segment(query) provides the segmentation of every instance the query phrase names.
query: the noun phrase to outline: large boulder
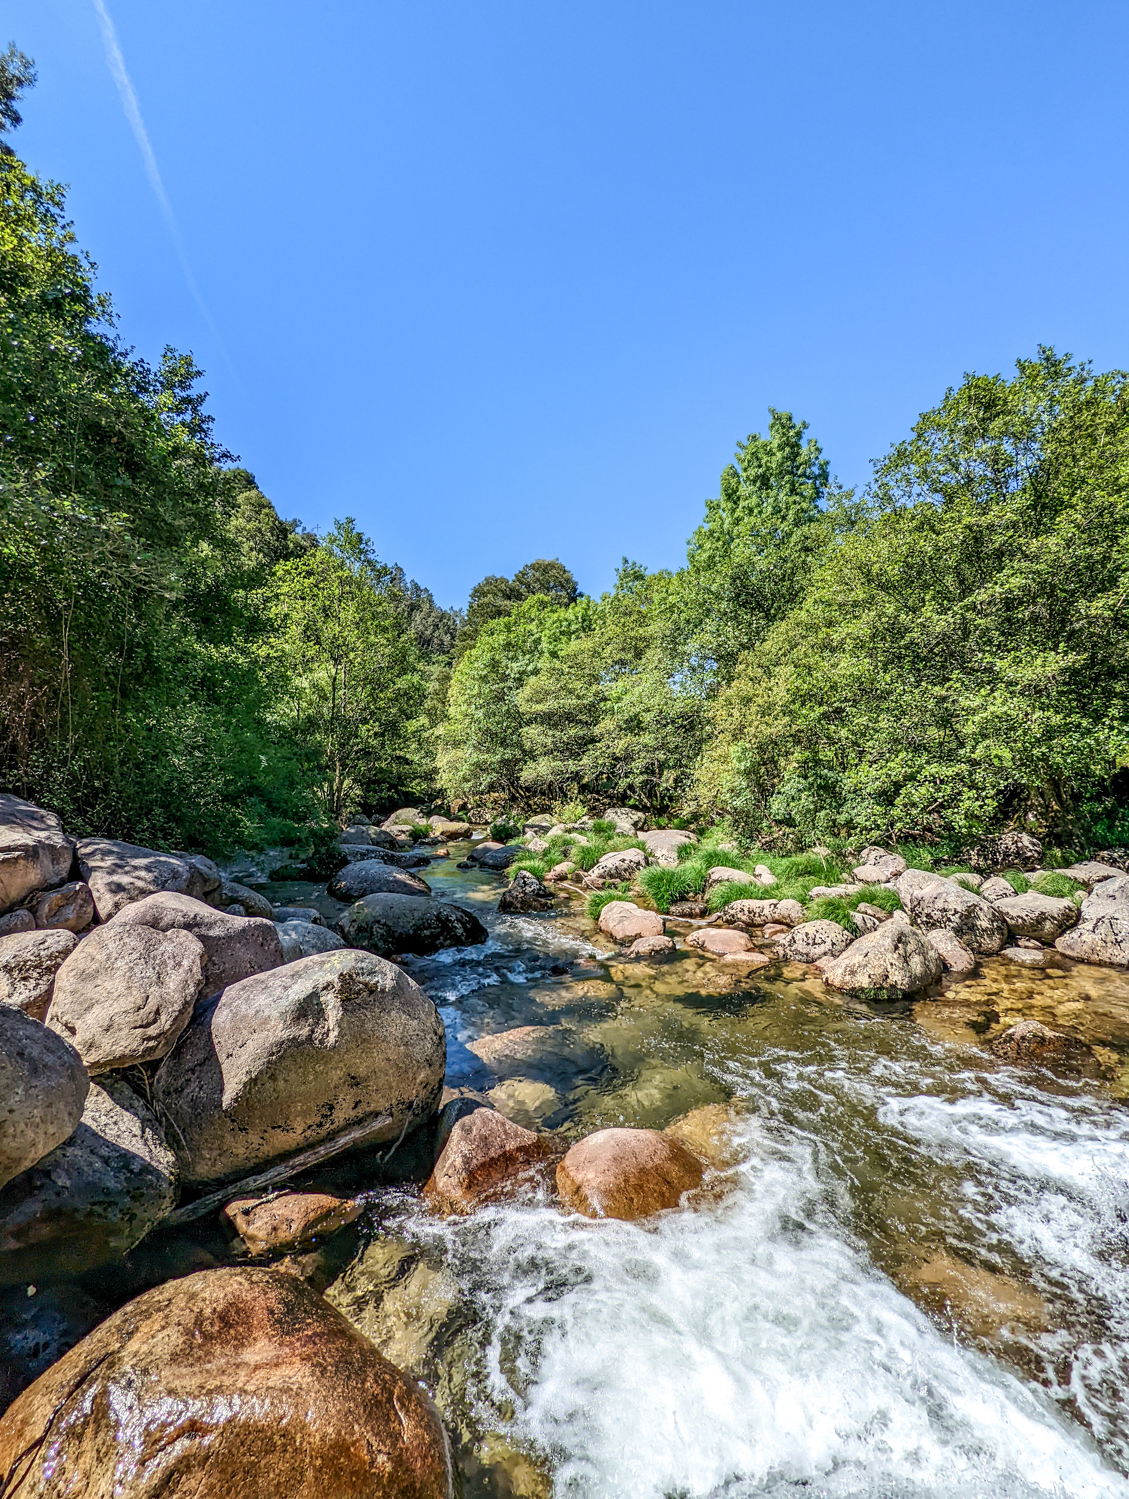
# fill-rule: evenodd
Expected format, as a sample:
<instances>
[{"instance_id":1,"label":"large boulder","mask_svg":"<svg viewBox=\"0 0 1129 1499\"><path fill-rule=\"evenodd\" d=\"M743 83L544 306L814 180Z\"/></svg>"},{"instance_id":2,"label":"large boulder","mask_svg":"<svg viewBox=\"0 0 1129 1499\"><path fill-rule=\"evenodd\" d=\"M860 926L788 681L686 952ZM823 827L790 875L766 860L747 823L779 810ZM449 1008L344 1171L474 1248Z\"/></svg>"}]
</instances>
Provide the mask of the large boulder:
<instances>
[{"instance_id":1,"label":"large boulder","mask_svg":"<svg viewBox=\"0 0 1129 1499\"><path fill-rule=\"evenodd\" d=\"M36 1280L58 1280L80 1275L127 1252L173 1209L176 1195L176 1163L153 1112L121 1078L107 1078L91 1085L79 1124L70 1137L0 1191L0 1281L7 1284Z\"/></svg>"},{"instance_id":2,"label":"large boulder","mask_svg":"<svg viewBox=\"0 0 1129 1499\"><path fill-rule=\"evenodd\" d=\"M1051 943L1069 928L1077 924L1080 916L1079 908L1072 900L1049 897L1033 890L1021 895L1013 895L993 902L995 908L1004 918L1011 933Z\"/></svg>"},{"instance_id":3,"label":"large boulder","mask_svg":"<svg viewBox=\"0 0 1129 1499\"><path fill-rule=\"evenodd\" d=\"M447 1214L466 1214L479 1204L505 1196L532 1174L543 1161L549 1149L546 1138L515 1123L493 1109L468 1099L458 1098L446 1104L439 1128L440 1147L436 1162L424 1189L424 1198L434 1210Z\"/></svg>"},{"instance_id":4,"label":"large boulder","mask_svg":"<svg viewBox=\"0 0 1129 1499\"><path fill-rule=\"evenodd\" d=\"M145 926L113 924L98 928L80 943L58 971L46 1024L76 1048L91 1074L163 1058L181 1034L204 987L205 952L201 943L190 932L175 930L164 932Z\"/></svg>"},{"instance_id":5,"label":"large boulder","mask_svg":"<svg viewBox=\"0 0 1129 1499\"><path fill-rule=\"evenodd\" d=\"M65 930L75 933L83 932L94 920L95 912L93 898L88 885L81 881L75 881L42 893L32 901L31 908L37 928L47 930Z\"/></svg>"},{"instance_id":6,"label":"large boulder","mask_svg":"<svg viewBox=\"0 0 1129 1499\"><path fill-rule=\"evenodd\" d=\"M640 810L623 807L613 807L606 810L602 815L602 820L611 822L615 828L617 835L629 837L635 836L646 821L646 813Z\"/></svg>"},{"instance_id":7,"label":"large boulder","mask_svg":"<svg viewBox=\"0 0 1129 1499\"><path fill-rule=\"evenodd\" d=\"M684 845L698 842L696 835L687 831L675 829L659 829L636 834L658 866L675 867L679 862L679 851Z\"/></svg>"},{"instance_id":8,"label":"large boulder","mask_svg":"<svg viewBox=\"0 0 1129 1499\"><path fill-rule=\"evenodd\" d=\"M33 1166L74 1132L81 1118L89 1087L87 1072L75 1049L35 1020L13 1007L0 1005L0 1187Z\"/></svg>"},{"instance_id":9,"label":"large boulder","mask_svg":"<svg viewBox=\"0 0 1129 1499\"><path fill-rule=\"evenodd\" d=\"M701 1161L674 1138L650 1129L612 1128L597 1131L571 1147L557 1167L556 1182L563 1205L589 1217L609 1217L629 1221L680 1205L683 1194L699 1186L704 1173Z\"/></svg>"},{"instance_id":10,"label":"large boulder","mask_svg":"<svg viewBox=\"0 0 1129 1499\"><path fill-rule=\"evenodd\" d=\"M727 920L755 927L777 922L791 927L801 924L804 919L804 908L797 900L751 899L730 901L723 909L723 916Z\"/></svg>"},{"instance_id":11,"label":"large boulder","mask_svg":"<svg viewBox=\"0 0 1129 1499\"><path fill-rule=\"evenodd\" d=\"M773 940L779 955L787 960L810 964L837 957L847 949L855 939L854 934L833 921L824 918L801 923Z\"/></svg>"},{"instance_id":12,"label":"large boulder","mask_svg":"<svg viewBox=\"0 0 1129 1499\"><path fill-rule=\"evenodd\" d=\"M112 924L118 928L125 926L147 927L160 932L183 931L191 934L202 944L205 954L204 993L211 994L254 974L270 970L283 962L282 948L273 920L259 917L229 915L182 893L162 892L130 904L114 917Z\"/></svg>"},{"instance_id":13,"label":"large boulder","mask_svg":"<svg viewBox=\"0 0 1129 1499\"><path fill-rule=\"evenodd\" d=\"M1011 869L1034 870L1040 863L1043 851L1041 842L1031 834L1014 830L985 840L981 846L969 851L968 858L974 869L981 871Z\"/></svg>"},{"instance_id":14,"label":"large boulder","mask_svg":"<svg viewBox=\"0 0 1129 1499\"><path fill-rule=\"evenodd\" d=\"M344 1317L294 1275L255 1267L227 1267L171 1280L137 1298L109 1317L23 1392L0 1420L0 1485L16 1484L22 1499L68 1494L89 1499L172 1499L436 1499L453 1499L454 1479L447 1439L422 1387L391 1365Z\"/></svg>"},{"instance_id":15,"label":"large boulder","mask_svg":"<svg viewBox=\"0 0 1129 1499\"><path fill-rule=\"evenodd\" d=\"M598 887L602 883L615 883L633 880L647 863L647 857L643 850L637 849L608 852L600 858L589 872L589 881Z\"/></svg>"},{"instance_id":16,"label":"large boulder","mask_svg":"<svg viewBox=\"0 0 1129 1499\"><path fill-rule=\"evenodd\" d=\"M0 796L0 912L14 906L34 892L59 885L67 880L73 860L74 844L64 833L60 818L14 795L4 794Z\"/></svg>"},{"instance_id":17,"label":"large boulder","mask_svg":"<svg viewBox=\"0 0 1129 1499\"><path fill-rule=\"evenodd\" d=\"M202 898L205 892L205 880L200 870L186 859L128 843L100 838L87 838L79 841L77 849L80 870L91 891L99 919L105 923L125 906L159 891L167 890Z\"/></svg>"},{"instance_id":18,"label":"large boulder","mask_svg":"<svg viewBox=\"0 0 1129 1499\"><path fill-rule=\"evenodd\" d=\"M497 872L506 870L520 854L527 852L520 844L500 846L483 850L484 846L480 845L480 849L472 854L473 860L481 867Z\"/></svg>"},{"instance_id":19,"label":"large boulder","mask_svg":"<svg viewBox=\"0 0 1129 1499\"><path fill-rule=\"evenodd\" d=\"M258 917L269 920L274 919L274 908L267 897L247 886L236 881L224 878L220 888L219 897L216 902L221 908L237 904L241 906L247 916Z\"/></svg>"},{"instance_id":20,"label":"large boulder","mask_svg":"<svg viewBox=\"0 0 1129 1499\"><path fill-rule=\"evenodd\" d=\"M1120 875L1097 882L1082 902L1078 924L1055 941L1055 948L1065 956L1083 961L1129 967L1129 877Z\"/></svg>"},{"instance_id":21,"label":"large boulder","mask_svg":"<svg viewBox=\"0 0 1129 1499\"><path fill-rule=\"evenodd\" d=\"M973 953L990 954L998 952L1008 941L1008 929L1006 921L996 908L982 897L949 879L924 871L909 869L896 881L896 889L903 906L913 923L924 929L943 928L953 932Z\"/></svg>"},{"instance_id":22,"label":"large boulder","mask_svg":"<svg viewBox=\"0 0 1129 1499\"><path fill-rule=\"evenodd\" d=\"M0 1004L13 1006L38 1021L45 1019L53 992L56 972L78 943L76 937L67 930L24 931L0 938Z\"/></svg>"},{"instance_id":23,"label":"large boulder","mask_svg":"<svg viewBox=\"0 0 1129 1499\"><path fill-rule=\"evenodd\" d=\"M497 909L501 914L514 914L538 912L550 909L555 903L555 897L529 870L521 869L514 874L510 884L499 898Z\"/></svg>"},{"instance_id":24,"label":"large boulder","mask_svg":"<svg viewBox=\"0 0 1129 1499\"><path fill-rule=\"evenodd\" d=\"M340 1133L351 1126L386 1115L387 1123L372 1135L373 1142L397 1139L406 1127L434 1111L442 1086L446 1055L444 1029L434 1004L405 972L370 953L346 950L311 956L229 986L214 1002L199 1007L179 1042L157 1072L155 1094L174 1141L184 1178L193 1185L238 1177Z\"/></svg>"},{"instance_id":25,"label":"large boulder","mask_svg":"<svg viewBox=\"0 0 1129 1499\"><path fill-rule=\"evenodd\" d=\"M392 894L421 897L431 895L431 887L422 878L405 870L377 860L365 860L348 866L338 872L328 886L328 894L337 900L352 902L372 894Z\"/></svg>"},{"instance_id":26,"label":"large boulder","mask_svg":"<svg viewBox=\"0 0 1129 1499\"><path fill-rule=\"evenodd\" d=\"M488 933L477 917L461 906L428 897L376 893L360 899L344 913L338 924L338 931L351 946L364 948L382 956L403 953L425 956L445 948L477 945L487 940Z\"/></svg>"},{"instance_id":27,"label":"large boulder","mask_svg":"<svg viewBox=\"0 0 1129 1499\"><path fill-rule=\"evenodd\" d=\"M959 976L970 973L978 966L976 957L955 934L944 928L935 928L924 933L925 938L939 955L945 969Z\"/></svg>"},{"instance_id":28,"label":"large boulder","mask_svg":"<svg viewBox=\"0 0 1129 1499\"><path fill-rule=\"evenodd\" d=\"M855 941L840 955L824 965L822 971L825 984L857 997L872 1000L895 1000L917 993L940 980L944 966L939 953L921 934L906 924L887 921Z\"/></svg>"},{"instance_id":29,"label":"large boulder","mask_svg":"<svg viewBox=\"0 0 1129 1499\"><path fill-rule=\"evenodd\" d=\"M289 963L320 953L344 949L347 945L341 937L324 926L302 920L279 922L277 928L282 948L284 962Z\"/></svg>"},{"instance_id":30,"label":"large boulder","mask_svg":"<svg viewBox=\"0 0 1129 1499\"><path fill-rule=\"evenodd\" d=\"M1102 882L1123 875L1122 869L1096 860L1087 860L1063 868L1055 872L1070 878L1090 890Z\"/></svg>"},{"instance_id":31,"label":"large boulder","mask_svg":"<svg viewBox=\"0 0 1129 1499\"><path fill-rule=\"evenodd\" d=\"M756 883L746 871L734 867L724 866L715 866L708 871L705 889L707 896L716 887L722 884L731 883L747 884Z\"/></svg>"},{"instance_id":32,"label":"large boulder","mask_svg":"<svg viewBox=\"0 0 1129 1499\"><path fill-rule=\"evenodd\" d=\"M619 942L632 942L641 937L663 935L664 927L663 919L658 913L645 910L628 901L611 901L601 909L598 919L599 930Z\"/></svg>"},{"instance_id":33,"label":"large boulder","mask_svg":"<svg viewBox=\"0 0 1129 1499\"><path fill-rule=\"evenodd\" d=\"M907 867L906 861L902 856L874 850L867 850L873 856L852 871L856 882L874 884L891 882L905 872Z\"/></svg>"}]
</instances>

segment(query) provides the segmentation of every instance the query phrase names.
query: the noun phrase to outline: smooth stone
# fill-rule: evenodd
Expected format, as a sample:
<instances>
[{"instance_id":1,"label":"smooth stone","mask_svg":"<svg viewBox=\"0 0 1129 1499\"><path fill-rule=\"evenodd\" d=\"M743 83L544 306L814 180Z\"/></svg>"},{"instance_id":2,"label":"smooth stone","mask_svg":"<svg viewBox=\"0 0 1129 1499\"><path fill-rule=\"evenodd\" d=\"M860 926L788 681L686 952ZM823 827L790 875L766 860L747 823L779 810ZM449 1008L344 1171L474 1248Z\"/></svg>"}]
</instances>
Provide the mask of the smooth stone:
<instances>
[{"instance_id":1,"label":"smooth stone","mask_svg":"<svg viewBox=\"0 0 1129 1499\"><path fill-rule=\"evenodd\" d=\"M225 1205L223 1214L252 1254L261 1254L289 1249L328 1235L357 1219L364 1209L355 1199L344 1199L322 1192L283 1191L264 1197L238 1197Z\"/></svg>"},{"instance_id":2,"label":"smooth stone","mask_svg":"<svg viewBox=\"0 0 1129 1499\"><path fill-rule=\"evenodd\" d=\"M643 850L631 848L626 850L609 852L601 857L588 873L589 882L596 888L600 888L602 884L628 882L632 881L646 865L647 857Z\"/></svg>"},{"instance_id":3,"label":"smooth stone","mask_svg":"<svg viewBox=\"0 0 1129 1499\"><path fill-rule=\"evenodd\" d=\"M978 892L983 898L995 905L1002 901L1017 896L1014 888L1009 882L997 876L992 876L982 882Z\"/></svg>"},{"instance_id":4,"label":"smooth stone","mask_svg":"<svg viewBox=\"0 0 1129 1499\"><path fill-rule=\"evenodd\" d=\"M297 921L322 926L326 925L325 920L320 911L313 907L280 905L272 907L272 918L278 925L291 921Z\"/></svg>"},{"instance_id":5,"label":"smooth stone","mask_svg":"<svg viewBox=\"0 0 1129 1499\"><path fill-rule=\"evenodd\" d=\"M381 861L367 860L346 867L339 872L328 885L327 893L335 899L352 902L373 894L393 894L418 897L431 895L431 887L419 876Z\"/></svg>"},{"instance_id":6,"label":"smooth stone","mask_svg":"<svg viewBox=\"0 0 1129 1499\"><path fill-rule=\"evenodd\" d=\"M924 932L925 938L939 954L945 969L957 975L970 974L976 967L977 961L976 957L955 934L944 928L935 928Z\"/></svg>"},{"instance_id":7,"label":"smooth stone","mask_svg":"<svg viewBox=\"0 0 1129 1499\"><path fill-rule=\"evenodd\" d=\"M58 970L46 1024L75 1047L92 1074L159 1059L168 1053L183 1031L204 988L205 949L195 936L185 930L159 931L151 927L107 924L83 940Z\"/></svg>"},{"instance_id":8,"label":"smooth stone","mask_svg":"<svg viewBox=\"0 0 1129 1499\"><path fill-rule=\"evenodd\" d=\"M675 1140L708 1166L717 1170L727 1170L740 1163L747 1156L740 1139L740 1120L730 1104L707 1104L690 1111L667 1126L663 1133Z\"/></svg>"},{"instance_id":9,"label":"smooth stone","mask_svg":"<svg viewBox=\"0 0 1129 1499\"><path fill-rule=\"evenodd\" d=\"M1065 956L1082 961L1129 967L1129 877L1118 875L1095 883L1081 905L1078 924L1055 941L1055 948Z\"/></svg>"},{"instance_id":10,"label":"smooth stone","mask_svg":"<svg viewBox=\"0 0 1129 1499\"><path fill-rule=\"evenodd\" d=\"M0 794L0 912L16 905L36 891L60 885L68 879L73 860L74 844L64 833L61 821L56 815L12 794Z\"/></svg>"},{"instance_id":11,"label":"smooth stone","mask_svg":"<svg viewBox=\"0 0 1129 1499\"><path fill-rule=\"evenodd\" d=\"M663 935L664 928L663 919L658 913L645 910L628 901L612 901L605 905L599 915L597 924L600 930L617 942L634 942L637 938Z\"/></svg>"},{"instance_id":12,"label":"smooth stone","mask_svg":"<svg viewBox=\"0 0 1129 1499\"><path fill-rule=\"evenodd\" d=\"M81 881L74 881L52 890L44 892L33 900L31 907L36 927L45 930L66 930L76 934L83 931L94 921L95 911L93 897L88 885Z\"/></svg>"},{"instance_id":13,"label":"smooth stone","mask_svg":"<svg viewBox=\"0 0 1129 1499\"><path fill-rule=\"evenodd\" d=\"M473 946L487 941L488 931L471 911L452 903L424 897L377 893L363 898L349 908L338 922L338 931L351 946L361 947L383 956L404 953L426 956L445 948Z\"/></svg>"},{"instance_id":14,"label":"smooth stone","mask_svg":"<svg viewBox=\"0 0 1129 1499\"><path fill-rule=\"evenodd\" d=\"M672 938L664 935L654 935L638 938L627 950L625 957L644 958L650 958L666 956L676 952L676 944Z\"/></svg>"},{"instance_id":15,"label":"smooth stone","mask_svg":"<svg viewBox=\"0 0 1129 1499\"><path fill-rule=\"evenodd\" d=\"M342 938L322 925L302 920L292 920L276 924L282 948L284 964L320 953L345 949L346 945Z\"/></svg>"},{"instance_id":16,"label":"smooth stone","mask_svg":"<svg viewBox=\"0 0 1129 1499\"><path fill-rule=\"evenodd\" d=\"M722 963L741 967L748 971L754 971L771 965L774 960L767 955L756 951L728 952L721 957Z\"/></svg>"},{"instance_id":17,"label":"smooth stone","mask_svg":"<svg viewBox=\"0 0 1129 1499\"><path fill-rule=\"evenodd\" d=\"M450 1118L439 1121L442 1144L433 1170L423 1190L424 1199L434 1211L445 1214L465 1214L484 1202L496 1201L531 1180L549 1150L546 1138L521 1126L490 1107L478 1106L471 1100L458 1099L447 1105L443 1113Z\"/></svg>"},{"instance_id":18,"label":"smooth stone","mask_svg":"<svg viewBox=\"0 0 1129 1499\"><path fill-rule=\"evenodd\" d=\"M676 867L679 862L679 851L684 845L698 842L696 835L688 831L675 829L659 829L636 834L650 855L661 867Z\"/></svg>"},{"instance_id":19,"label":"smooth stone","mask_svg":"<svg viewBox=\"0 0 1129 1499\"><path fill-rule=\"evenodd\" d=\"M0 1006L0 1096L5 1106L0 1112L0 1187L33 1166L73 1134L81 1119L90 1084L86 1069L74 1048L39 1022L12 1006Z\"/></svg>"},{"instance_id":20,"label":"smooth stone","mask_svg":"<svg viewBox=\"0 0 1129 1499\"><path fill-rule=\"evenodd\" d=\"M1036 949L1017 945L1003 948L1000 952L1000 956L1021 966L1032 968L1044 968L1047 963L1047 952L1041 948Z\"/></svg>"},{"instance_id":21,"label":"smooth stone","mask_svg":"<svg viewBox=\"0 0 1129 1499\"><path fill-rule=\"evenodd\" d=\"M602 1049L563 1027L552 1025L527 1025L480 1037L467 1043L467 1049L497 1078L519 1076L558 1084L564 1074L575 1076L603 1071L608 1063Z\"/></svg>"},{"instance_id":22,"label":"smooth stone","mask_svg":"<svg viewBox=\"0 0 1129 1499\"><path fill-rule=\"evenodd\" d=\"M271 920L275 919L273 906L267 897L239 882L224 878L220 888L220 905L226 907L235 904L241 905L247 915Z\"/></svg>"},{"instance_id":23,"label":"smooth stone","mask_svg":"<svg viewBox=\"0 0 1129 1499\"><path fill-rule=\"evenodd\" d=\"M67 929L22 931L0 939L0 1004L12 1006L38 1021L44 1021L53 993L56 973L77 944L77 937Z\"/></svg>"},{"instance_id":24,"label":"smooth stone","mask_svg":"<svg viewBox=\"0 0 1129 1499\"><path fill-rule=\"evenodd\" d=\"M126 1253L171 1211L176 1201L177 1166L153 1111L120 1077L109 1077L91 1085L79 1124L69 1138L0 1190L0 1280L8 1284L41 1280L61 1280L80 1275Z\"/></svg>"},{"instance_id":25,"label":"smooth stone","mask_svg":"<svg viewBox=\"0 0 1129 1499\"><path fill-rule=\"evenodd\" d=\"M837 957L847 949L855 939L851 933L834 921L819 919L804 922L792 928L787 935L775 938L774 943L778 954L786 960L811 964L823 959Z\"/></svg>"},{"instance_id":26,"label":"smooth stone","mask_svg":"<svg viewBox=\"0 0 1129 1499\"><path fill-rule=\"evenodd\" d=\"M823 966L823 980L831 987L856 997L872 1000L895 1000L917 993L940 980L944 968L940 955L924 936L910 927L899 923L885 922L855 941L840 955Z\"/></svg>"},{"instance_id":27,"label":"smooth stone","mask_svg":"<svg viewBox=\"0 0 1129 1499\"><path fill-rule=\"evenodd\" d=\"M199 1007L177 1046L157 1072L154 1095L168 1121L185 1181L196 1185L241 1176L371 1119L387 1114L389 1122L372 1136L372 1143L395 1139L434 1111L442 1088L446 1055L445 1032L433 1002L404 971L369 953L345 950L305 958L230 986L213 1002Z\"/></svg>"},{"instance_id":28,"label":"smooth stone","mask_svg":"<svg viewBox=\"0 0 1129 1499\"><path fill-rule=\"evenodd\" d=\"M187 895L169 892L162 892L132 903L118 914L109 925L119 929L125 926L147 927L160 932L185 931L201 942L205 955L204 982L206 994L212 994L253 975L275 968L283 962L282 947L274 921L268 918L232 916Z\"/></svg>"},{"instance_id":29,"label":"smooth stone","mask_svg":"<svg viewBox=\"0 0 1129 1499\"><path fill-rule=\"evenodd\" d=\"M20 1499L68 1494L91 1499L172 1499L453 1499L455 1488L448 1442L432 1405L420 1386L391 1365L344 1317L291 1273L253 1267L228 1267L177 1278L146 1292L110 1316L21 1394L0 1420L0 1474L19 1473Z\"/></svg>"},{"instance_id":30,"label":"smooth stone","mask_svg":"<svg viewBox=\"0 0 1129 1499\"><path fill-rule=\"evenodd\" d=\"M91 891L99 920L106 923L127 905L160 891L169 891L201 898L205 891L205 879L196 865L176 856L124 842L100 838L89 838L78 841L77 850L80 870Z\"/></svg>"},{"instance_id":31,"label":"smooth stone","mask_svg":"<svg viewBox=\"0 0 1129 1499\"><path fill-rule=\"evenodd\" d=\"M1034 890L1021 895L1013 895L995 902L995 907L1004 917L1010 931L1014 935L1052 942L1064 932L1077 924L1080 918L1080 908L1070 899L1049 897Z\"/></svg>"},{"instance_id":32,"label":"smooth stone","mask_svg":"<svg viewBox=\"0 0 1129 1499\"><path fill-rule=\"evenodd\" d=\"M899 855L884 853L864 862L851 872L859 883L883 884L892 881L905 872L907 867L906 860Z\"/></svg>"},{"instance_id":33,"label":"smooth stone","mask_svg":"<svg viewBox=\"0 0 1129 1499\"><path fill-rule=\"evenodd\" d=\"M686 946L721 957L734 954L744 954L753 950L753 944L745 933L736 929L716 927L705 927L690 933L686 940Z\"/></svg>"},{"instance_id":34,"label":"smooth stone","mask_svg":"<svg viewBox=\"0 0 1129 1499\"><path fill-rule=\"evenodd\" d=\"M704 1173L701 1161L674 1138L650 1129L609 1128L597 1131L571 1147L557 1168L556 1183L563 1206L592 1218L606 1217L630 1221L679 1205L684 1194L700 1185Z\"/></svg>"}]
</instances>

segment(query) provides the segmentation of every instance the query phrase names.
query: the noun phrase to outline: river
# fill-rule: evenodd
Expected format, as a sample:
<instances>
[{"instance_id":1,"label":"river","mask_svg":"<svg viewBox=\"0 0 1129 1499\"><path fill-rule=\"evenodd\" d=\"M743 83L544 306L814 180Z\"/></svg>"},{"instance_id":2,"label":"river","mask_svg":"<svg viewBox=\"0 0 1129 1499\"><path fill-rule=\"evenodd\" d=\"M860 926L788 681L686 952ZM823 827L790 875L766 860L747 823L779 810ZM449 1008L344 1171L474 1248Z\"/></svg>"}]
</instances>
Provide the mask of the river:
<instances>
[{"instance_id":1,"label":"river","mask_svg":"<svg viewBox=\"0 0 1129 1499\"><path fill-rule=\"evenodd\" d=\"M489 943L408 964L445 1017L451 1081L488 1090L520 1122L557 1132L565 1143L610 1123L658 1127L707 1104L732 1120L732 1163L696 1208L636 1224L574 1219L536 1198L444 1221L424 1212L410 1191L375 1194L352 1258L326 1294L430 1387L462 1448L467 1494L566 1499L784 1499L1005 1499L1129 1495L1129 1112L1125 1109L1129 979L1099 968L1027 970L990 958L975 978L915 1004L866 1006L835 997L802 968L751 975L689 952L660 963L620 962L575 901L565 915L498 917L499 875L456 868L454 856L422 871L435 891L475 909L491 931ZM1024 1015L1066 1028L1097 1045L1097 1063L1075 1077L1007 1067L993 1059L985 1040ZM490 1074L466 1043L522 1025L544 1027L544 1044L506 1075ZM274 899L310 897L313 886L273 887Z\"/></svg>"}]
</instances>

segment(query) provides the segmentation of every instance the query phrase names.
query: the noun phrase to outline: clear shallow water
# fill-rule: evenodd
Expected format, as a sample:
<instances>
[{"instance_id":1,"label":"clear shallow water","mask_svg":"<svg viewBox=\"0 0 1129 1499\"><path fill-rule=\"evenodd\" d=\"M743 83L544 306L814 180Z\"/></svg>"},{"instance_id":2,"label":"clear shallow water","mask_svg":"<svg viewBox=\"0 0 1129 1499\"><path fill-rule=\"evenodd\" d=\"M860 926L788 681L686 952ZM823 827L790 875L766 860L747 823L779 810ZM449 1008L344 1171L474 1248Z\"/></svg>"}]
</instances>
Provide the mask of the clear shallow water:
<instances>
[{"instance_id":1,"label":"clear shallow water","mask_svg":"<svg viewBox=\"0 0 1129 1499\"><path fill-rule=\"evenodd\" d=\"M349 1312L432 1387L450 1425L483 1460L469 1463L467 1493L586 1499L860 1495L870 1499L1129 1495L1129 1119L1118 1078L1129 1033L1129 980L1102 969L1034 975L993 959L976 981L914 1006L873 1008L840 1003L801 970L755 979L690 955L659 966L619 963L583 916L498 918L490 911L503 882L444 863L423 872L435 890L478 908L492 930L489 944L409 965L445 1014L454 1079L497 1091L498 1103L542 1108L538 1121L568 1141L610 1122L661 1127L698 1105L730 1102L737 1111L740 1161L697 1208L636 1225L573 1219L535 1200L439 1222L407 1195L371 1225L371 1245L343 1277ZM1089 1078L1003 1068L992 1059L984 1040L1027 1013L1105 1046ZM466 1046L478 1036L529 1025L550 1027L570 1045L492 1076ZM391 1279L380 1253L391 1242L403 1257Z\"/></svg>"}]
</instances>

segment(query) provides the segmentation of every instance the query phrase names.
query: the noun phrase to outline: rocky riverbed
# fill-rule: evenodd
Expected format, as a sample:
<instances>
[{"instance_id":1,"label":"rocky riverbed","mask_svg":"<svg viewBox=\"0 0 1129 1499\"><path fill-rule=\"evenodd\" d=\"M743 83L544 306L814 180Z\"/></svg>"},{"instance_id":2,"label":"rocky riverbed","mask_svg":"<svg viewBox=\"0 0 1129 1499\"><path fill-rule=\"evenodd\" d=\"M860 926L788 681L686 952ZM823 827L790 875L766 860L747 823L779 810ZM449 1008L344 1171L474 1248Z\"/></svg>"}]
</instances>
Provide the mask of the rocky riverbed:
<instances>
[{"instance_id":1,"label":"rocky riverbed","mask_svg":"<svg viewBox=\"0 0 1129 1499\"><path fill-rule=\"evenodd\" d=\"M201 1435L131 1481L136 1494L207 1471L225 1476L200 1494L256 1493L250 1469L280 1474L270 1493L305 1493L303 1474L332 1462L349 1492L490 1495L1056 1495L1129 1493L1127 1212L1129 977L1040 942L1040 966L982 950L964 974L919 951L920 923L864 951L866 984L828 982L859 971L860 954L789 950L804 920L754 921L779 911L678 919L631 905L654 931L610 937L585 912L586 890L506 914L507 874L468 862L470 828L453 826L416 850L427 891L379 890L342 902L320 881L271 882L247 865L244 902L265 901L272 916L234 915L230 875L224 911L150 927L138 885L94 933L131 929L175 937L179 961L143 994L146 952L128 963L127 1041L154 1050L154 1028L180 1027L161 1056L68 1059L86 1032L51 1027L43 977L19 1024L57 1042L57 1142L11 1177L24 1217L8 1215L0 1255L11 1263L0 1318L7 1397L44 1371L0 1422L0 1473L22 1493L54 1493L54 1478L28 1464L41 1424L77 1380L88 1397L57 1472L114 1458L103 1420L139 1369L153 1395L135 1417L151 1433L161 1398L192 1402ZM116 1106L132 1122L115 1136L128 1227L101 1203L68 1205L53 1158ZM261 966L266 924L332 934L360 902L369 952L340 948ZM247 1176L371 1122L372 1137L283 1183L246 1187ZM344 1457L397 1407L396 1472ZM249 1462L270 1429L292 1432L281 1467ZM205 973L238 951L250 973L225 975L217 1004ZM220 1065L214 1083L187 1061L204 1036ZM943 891L965 933L995 925ZM293 1375L248 1374L252 1345ZM258 937L220 948L215 923L227 920ZM207 905L225 885L160 890ZM231 1414L242 1377L261 1417ZM86 1246L87 1264L68 1263L52 1245ZM295 1391L322 1420L295 1425ZM349 1408L342 1370L368 1392ZM218 1201L198 1218L182 1215L218 1188ZM30 1177L49 1206L27 1207ZM32 990L28 957L10 969ZM184 1328L215 1330L183 1346Z\"/></svg>"}]
</instances>

